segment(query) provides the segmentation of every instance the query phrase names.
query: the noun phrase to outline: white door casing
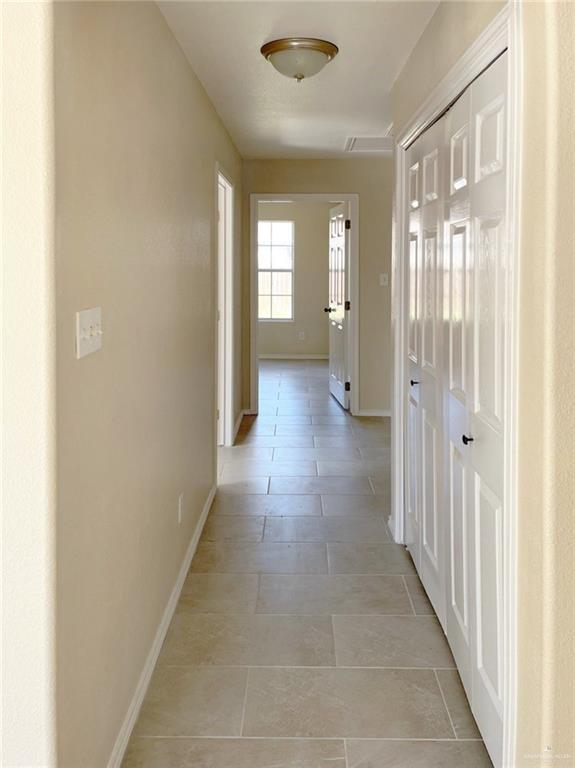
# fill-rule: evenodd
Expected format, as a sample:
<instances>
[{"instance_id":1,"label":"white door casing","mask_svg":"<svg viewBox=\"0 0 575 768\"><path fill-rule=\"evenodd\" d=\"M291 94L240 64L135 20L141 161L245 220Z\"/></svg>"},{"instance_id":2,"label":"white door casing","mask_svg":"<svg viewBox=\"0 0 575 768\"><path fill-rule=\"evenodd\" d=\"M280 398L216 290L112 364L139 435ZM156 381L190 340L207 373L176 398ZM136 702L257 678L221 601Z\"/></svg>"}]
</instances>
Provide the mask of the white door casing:
<instances>
[{"instance_id":1,"label":"white door casing","mask_svg":"<svg viewBox=\"0 0 575 768\"><path fill-rule=\"evenodd\" d=\"M216 429L217 445L231 445L234 439L233 394L233 338L234 316L233 275L233 187L221 170L216 165L217 245L217 310L216 314L217 332L217 398Z\"/></svg>"},{"instance_id":2,"label":"white door casing","mask_svg":"<svg viewBox=\"0 0 575 768\"><path fill-rule=\"evenodd\" d=\"M329 193L286 193L280 194L250 193L250 318L249 367L250 407L245 413L256 414L258 410L258 333L257 300L258 293L257 278L257 233L258 207L260 202L287 201L302 203L307 202L320 202L333 204L337 201L346 203L352 228L347 231L347 259L348 271L347 275L348 297L351 303L351 307L346 316L347 336L347 368L351 389L349 393L349 410L354 415L360 415L359 316L359 240L360 216L359 195L355 193L344 193L336 191Z\"/></svg>"},{"instance_id":3,"label":"white door casing","mask_svg":"<svg viewBox=\"0 0 575 768\"><path fill-rule=\"evenodd\" d=\"M327 321L329 326L329 384L330 392L338 401L344 409L349 409L348 342L348 331L346 302L349 302L348 230L346 224L348 217L348 203L341 203L330 210L329 229L329 302L326 308Z\"/></svg>"},{"instance_id":4,"label":"white door casing","mask_svg":"<svg viewBox=\"0 0 575 768\"><path fill-rule=\"evenodd\" d=\"M217 444L220 446L224 445L225 385L225 277L225 188L218 175L218 208L217 212L218 252L218 300L217 319L218 341L218 365L217 388Z\"/></svg>"}]
</instances>

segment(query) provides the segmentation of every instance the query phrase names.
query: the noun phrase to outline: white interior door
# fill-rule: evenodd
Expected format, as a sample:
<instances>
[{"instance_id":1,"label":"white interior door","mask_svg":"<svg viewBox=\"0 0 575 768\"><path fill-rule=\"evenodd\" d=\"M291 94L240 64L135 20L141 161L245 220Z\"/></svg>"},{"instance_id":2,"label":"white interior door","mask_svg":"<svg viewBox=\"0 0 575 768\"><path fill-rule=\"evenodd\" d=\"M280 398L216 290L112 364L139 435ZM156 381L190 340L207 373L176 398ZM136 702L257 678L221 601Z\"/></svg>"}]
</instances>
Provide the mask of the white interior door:
<instances>
[{"instance_id":1,"label":"white interior door","mask_svg":"<svg viewBox=\"0 0 575 768\"><path fill-rule=\"evenodd\" d=\"M471 268L470 211L469 187L470 183L470 93L468 89L458 100L447 115L446 126L446 139L448 151L446 159L446 180L445 271L446 277L445 308L446 320L443 339L447 353L444 357L444 371L447 435L445 454L446 496L449 512L447 549L449 573L446 606L446 631L468 698L472 698L472 619L473 600L471 591L472 511L471 480L465 445L461 437L469 431L468 407L471 401L471 377L470 362L472 319L470 312Z\"/></svg>"},{"instance_id":2,"label":"white interior door","mask_svg":"<svg viewBox=\"0 0 575 768\"><path fill-rule=\"evenodd\" d=\"M445 512L443 502L442 463L443 428L442 403L442 362L441 325L442 294L441 261L443 237L443 173L444 123L440 121L430 128L420 139L422 182L420 249L421 255L420 352L419 383L414 386L419 389L421 473L421 554L420 569L421 577L440 622L444 625L445 603L445 560L443 551L445 523Z\"/></svg>"},{"instance_id":3,"label":"white interior door","mask_svg":"<svg viewBox=\"0 0 575 768\"><path fill-rule=\"evenodd\" d=\"M421 158L420 145L416 142L407 152L408 180L407 187L408 201L408 251L405 259L407 299L407 371L409 379L407 406L407 432L406 437L407 501L405 531L405 542L418 571L420 571L421 556L421 439L420 392L421 348L420 306L421 244Z\"/></svg>"},{"instance_id":4,"label":"white interior door","mask_svg":"<svg viewBox=\"0 0 575 768\"><path fill-rule=\"evenodd\" d=\"M345 409L349 409L349 384L347 356L348 345L347 340L346 303L349 299L348 231L345 226L348 216L347 203L342 203L330 210L329 233L329 305L324 308L329 326L329 384L330 392Z\"/></svg>"},{"instance_id":5,"label":"white interior door","mask_svg":"<svg viewBox=\"0 0 575 768\"><path fill-rule=\"evenodd\" d=\"M507 300L507 135L506 130L507 54L502 55L466 90L449 111L414 143L407 153L406 203L409 214L406 256L407 360L408 381L406 450L407 484L406 528L408 545L425 588L443 624L476 719L495 766L502 765L504 690L503 618L504 612L503 567L505 478L504 474L505 394L506 388L505 324Z\"/></svg>"},{"instance_id":6,"label":"white interior door","mask_svg":"<svg viewBox=\"0 0 575 768\"><path fill-rule=\"evenodd\" d=\"M501 762L503 727L503 564L504 464L505 330L507 294L507 142L506 119L507 84L507 54L503 54L471 87L470 228L472 243L472 263L469 270L470 280L471 348L469 352L470 387L471 400L468 404L469 428L465 450L471 475L470 489L472 509L472 558L475 611L472 680L472 708L481 728L486 745L495 763Z\"/></svg>"},{"instance_id":7,"label":"white interior door","mask_svg":"<svg viewBox=\"0 0 575 768\"><path fill-rule=\"evenodd\" d=\"M444 523L442 468L443 421L442 412L442 361L441 326L442 290L441 267L443 208L443 121L438 121L409 149L409 244L407 285L409 290L408 347L409 390L408 403L408 515L409 547L418 571L439 618L443 624L445 596Z\"/></svg>"}]
</instances>

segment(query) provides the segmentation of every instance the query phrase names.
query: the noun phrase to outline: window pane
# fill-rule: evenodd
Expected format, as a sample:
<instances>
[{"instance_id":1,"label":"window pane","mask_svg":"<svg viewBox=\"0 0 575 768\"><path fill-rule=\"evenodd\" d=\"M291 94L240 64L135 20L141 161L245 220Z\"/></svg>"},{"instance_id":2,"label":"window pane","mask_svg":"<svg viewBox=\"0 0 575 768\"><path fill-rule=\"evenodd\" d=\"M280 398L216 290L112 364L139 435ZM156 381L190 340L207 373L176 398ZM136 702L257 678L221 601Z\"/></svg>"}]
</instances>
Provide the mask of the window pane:
<instances>
[{"instance_id":1,"label":"window pane","mask_svg":"<svg viewBox=\"0 0 575 768\"><path fill-rule=\"evenodd\" d=\"M274 221L272 224L272 237L271 242L275 245L293 245L293 222L289 221Z\"/></svg>"},{"instance_id":2,"label":"window pane","mask_svg":"<svg viewBox=\"0 0 575 768\"><path fill-rule=\"evenodd\" d=\"M262 272L260 271L258 275L258 294L271 294L271 272Z\"/></svg>"},{"instance_id":3,"label":"window pane","mask_svg":"<svg viewBox=\"0 0 575 768\"><path fill-rule=\"evenodd\" d=\"M271 244L271 222L267 221L258 221L258 244L268 245Z\"/></svg>"},{"instance_id":4,"label":"window pane","mask_svg":"<svg viewBox=\"0 0 575 768\"><path fill-rule=\"evenodd\" d=\"M258 303L258 317L262 319L271 318L271 296L259 296Z\"/></svg>"},{"instance_id":5,"label":"window pane","mask_svg":"<svg viewBox=\"0 0 575 768\"><path fill-rule=\"evenodd\" d=\"M291 319L292 315L292 299L288 296L272 296L272 317L275 319Z\"/></svg>"},{"instance_id":6,"label":"window pane","mask_svg":"<svg viewBox=\"0 0 575 768\"><path fill-rule=\"evenodd\" d=\"M271 269L271 248L268 246L258 246L258 267L261 269Z\"/></svg>"},{"instance_id":7,"label":"window pane","mask_svg":"<svg viewBox=\"0 0 575 768\"><path fill-rule=\"evenodd\" d=\"M283 246L274 246L272 248L272 269L293 269L293 250L291 247Z\"/></svg>"},{"instance_id":8,"label":"window pane","mask_svg":"<svg viewBox=\"0 0 575 768\"><path fill-rule=\"evenodd\" d=\"M292 291L292 272L272 272L272 293L275 295L291 295Z\"/></svg>"}]
</instances>

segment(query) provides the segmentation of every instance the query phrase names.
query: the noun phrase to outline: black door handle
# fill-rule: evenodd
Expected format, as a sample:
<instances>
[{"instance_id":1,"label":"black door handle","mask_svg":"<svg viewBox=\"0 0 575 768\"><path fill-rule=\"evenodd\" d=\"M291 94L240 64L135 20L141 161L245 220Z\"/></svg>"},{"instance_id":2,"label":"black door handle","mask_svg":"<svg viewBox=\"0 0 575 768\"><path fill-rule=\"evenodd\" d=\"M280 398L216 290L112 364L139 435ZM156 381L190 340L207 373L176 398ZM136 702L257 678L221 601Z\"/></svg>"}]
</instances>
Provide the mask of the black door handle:
<instances>
[{"instance_id":1,"label":"black door handle","mask_svg":"<svg viewBox=\"0 0 575 768\"><path fill-rule=\"evenodd\" d=\"M334 311L335 310L329 307L324 307L324 312L326 313L330 313Z\"/></svg>"},{"instance_id":2,"label":"black door handle","mask_svg":"<svg viewBox=\"0 0 575 768\"><path fill-rule=\"evenodd\" d=\"M410 385L413 386L419 384L419 381L416 381L412 379L410 381Z\"/></svg>"},{"instance_id":3,"label":"black door handle","mask_svg":"<svg viewBox=\"0 0 575 768\"><path fill-rule=\"evenodd\" d=\"M473 437L469 437L464 434L463 436L462 434L462 443L463 441L464 445L468 445L469 443L474 442L474 438Z\"/></svg>"}]
</instances>

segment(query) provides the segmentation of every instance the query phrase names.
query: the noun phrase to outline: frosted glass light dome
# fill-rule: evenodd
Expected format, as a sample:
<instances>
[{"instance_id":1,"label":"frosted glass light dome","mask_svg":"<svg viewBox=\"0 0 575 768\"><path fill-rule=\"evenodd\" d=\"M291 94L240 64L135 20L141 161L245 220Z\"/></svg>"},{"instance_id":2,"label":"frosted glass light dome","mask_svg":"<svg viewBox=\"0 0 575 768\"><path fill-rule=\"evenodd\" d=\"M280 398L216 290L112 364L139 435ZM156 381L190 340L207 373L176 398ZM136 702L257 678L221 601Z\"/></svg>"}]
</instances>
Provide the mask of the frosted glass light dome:
<instances>
[{"instance_id":1,"label":"frosted glass light dome","mask_svg":"<svg viewBox=\"0 0 575 768\"><path fill-rule=\"evenodd\" d=\"M338 53L338 48L332 42L310 38L285 38L266 43L261 49L262 55L273 65L276 70L287 77L300 81L316 74Z\"/></svg>"}]
</instances>

